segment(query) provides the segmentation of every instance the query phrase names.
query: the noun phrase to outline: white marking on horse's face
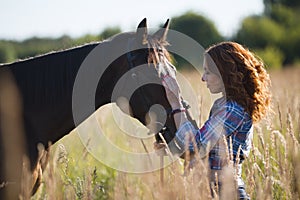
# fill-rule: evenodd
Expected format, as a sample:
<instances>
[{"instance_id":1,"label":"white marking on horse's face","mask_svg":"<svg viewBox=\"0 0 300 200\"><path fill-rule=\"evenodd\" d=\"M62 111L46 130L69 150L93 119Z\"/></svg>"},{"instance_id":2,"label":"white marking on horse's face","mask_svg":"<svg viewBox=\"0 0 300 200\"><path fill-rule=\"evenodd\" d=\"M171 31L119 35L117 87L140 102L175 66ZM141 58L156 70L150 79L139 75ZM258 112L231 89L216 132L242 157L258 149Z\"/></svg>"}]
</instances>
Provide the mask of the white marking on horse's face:
<instances>
[{"instance_id":1,"label":"white marking on horse's face","mask_svg":"<svg viewBox=\"0 0 300 200\"><path fill-rule=\"evenodd\" d=\"M175 79L176 77L176 70L175 66L166 59L165 59L161 62L159 62L157 66L158 66L158 73L160 77L162 77L168 75Z\"/></svg>"}]
</instances>

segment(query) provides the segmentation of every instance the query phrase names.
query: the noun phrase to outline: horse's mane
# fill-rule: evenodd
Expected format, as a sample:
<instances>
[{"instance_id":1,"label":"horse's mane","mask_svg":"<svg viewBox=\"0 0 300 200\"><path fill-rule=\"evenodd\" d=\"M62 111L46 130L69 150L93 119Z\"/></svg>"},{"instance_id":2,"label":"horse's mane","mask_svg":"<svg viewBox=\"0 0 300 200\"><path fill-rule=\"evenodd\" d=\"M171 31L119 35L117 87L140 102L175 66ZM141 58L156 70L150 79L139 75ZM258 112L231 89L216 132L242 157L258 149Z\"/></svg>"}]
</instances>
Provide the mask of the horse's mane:
<instances>
[{"instance_id":1,"label":"horse's mane","mask_svg":"<svg viewBox=\"0 0 300 200\"><path fill-rule=\"evenodd\" d=\"M171 57L169 53L166 48L167 44L168 45L170 44L166 41L160 41L154 38L148 40L148 48L150 49L149 52L150 52L149 55L148 62L151 61L154 63L154 66L158 66L157 65L160 60L160 54L162 54L167 60L171 62Z\"/></svg>"},{"instance_id":2,"label":"horse's mane","mask_svg":"<svg viewBox=\"0 0 300 200\"><path fill-rule=\"evenodd\" d=\"M33 57L20 60L10 63L1 65L1 69L7 69L12 72L17 83L20 89L24 93L23 98L24 101L32 103L43 102L51 103L59 101L62 95L72 92L72 85L76 77L77 72L86 56L98 45L106 43L103 41L101 42L95 42L82 45L63 50L55 51Z\"/></svg>"},{"instance_id":3,"label":"horse's mane","mask_svg":"<svg viewBox=\"0 0 300 200\"><path fill-rule=\"evenodd\" d=\"M23 62L25 62L43 57L45 57L63 53L68 53L74 51L79 50L83 48L91 46L95 46L107 43L108 42L112 42L110 41L115 40L119 42L129 37L134 34L133 32L129 32L127 33L123 33L117 34L111 37L101 41L96 41L90 42L83 44L79 45L64 49L62 49L54 51L50 51L46 53L41 54L30 57L20 59L20 58L14 61L7 63L0 63L0 67L3 67L18 63Z\"/></svg>"}]
</instances>

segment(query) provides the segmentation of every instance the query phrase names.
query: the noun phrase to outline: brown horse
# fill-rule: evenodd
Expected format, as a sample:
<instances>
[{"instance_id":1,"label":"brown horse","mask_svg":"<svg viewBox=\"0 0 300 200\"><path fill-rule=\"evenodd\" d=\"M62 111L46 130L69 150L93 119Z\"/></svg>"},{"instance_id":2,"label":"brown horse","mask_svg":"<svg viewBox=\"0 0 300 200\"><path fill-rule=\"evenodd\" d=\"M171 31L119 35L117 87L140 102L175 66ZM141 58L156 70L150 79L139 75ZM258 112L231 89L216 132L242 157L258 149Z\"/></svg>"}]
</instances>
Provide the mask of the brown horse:
<instances>
[{"instance_id":1,"label":"brown horse","mask_svg":"<svg viewBox=\"0 0 300 200\"><path fill-rule=\"evenodd\" d=\"M108 103L117 102L119 97L126 97L130 106L130 116L137 118L142 124L147 125L147 114L152 105L158 104L163 107L165 111L157 111L157 116L156 131L163 130L167 141L171 141L176 131L173 117L168 114L171 110L161 83L161 76L165 73L174 73L174 69L168 65L157 65L162 61L169 61L168 52L166 48L166 37L169 25L169 20L156 33L149 35L147 31L146 18L139 24L136 32L124 33L119 34L108 40L48 54L0 66L0 188L0 200L5 192L8 198L17 198L21 190L20 181L24 155L29 158L29 168L33 175L32 182L32 195L36 191L40 183L42 172L47 163L47 152L49 142L53 144L66 135L93 113L98 108ZM83 64L88 73L102 76L99 77L90 77L80 76L84 82L78 82ZM89 89L89 84L93 78L97 84L92 91L94 96L84 96ZM92 109L86 105L80 103L81 93L84 99L92 99ZM97 61L89 62L86 58L97 51ZM126 93L126 84L134 84L129 88L136 88L130 94ZM115 88L121 77L125 80L123 84L124 88ZM148 65L142 70L136 70L139 65ZM77 88L78 83L84 84L83 90ZM139 86L145 78L151 81ZM79 112L74 116L74 110ZM43 146L39 152L38 146ZM79 102L73 99L79 98ZM128 77L124 79L125 73Z\"/></svg>"}]
</instances>

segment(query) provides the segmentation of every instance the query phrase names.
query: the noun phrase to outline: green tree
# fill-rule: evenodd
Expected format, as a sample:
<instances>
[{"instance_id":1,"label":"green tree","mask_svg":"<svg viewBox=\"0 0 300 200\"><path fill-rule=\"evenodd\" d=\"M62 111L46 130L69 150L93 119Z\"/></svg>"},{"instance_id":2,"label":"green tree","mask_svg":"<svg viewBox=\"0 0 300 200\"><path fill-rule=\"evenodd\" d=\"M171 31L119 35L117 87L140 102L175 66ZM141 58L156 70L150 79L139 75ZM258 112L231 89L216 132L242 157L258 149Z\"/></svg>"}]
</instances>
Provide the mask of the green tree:
<instances>
[{"instance_id":1,"label":"green tree","mask_svg":"<svg viewBox=\"0 0 300 200\"><path fill-rule=\"evenodd\" d=\"M272 9L268 14L267 16L271 19L280 24L286 28L290 28L293 26L297 25L298 21L295 11L291 8L281 5L274 5L273 4Z\"/></svg>"},{"instance_id":2,"label":"green tree","mask_svg":"<svg viewBox=\"0 0 300 200\"><path fill-rule=\"evenodd\" d=\"M17 56L17 57L21 59L31 57L42 54L50 52L64 49L69 48L73 46L73 40L68 36L65 35L57 39L49 38L43 38L33 37L28 39L21 42L16 43L15 45Z\"/></svg>"},{"instance_id":3,"label":"green tree","mask_svg":"<svg viewBox=\"0 0 300 200\"><path fill-rule=\"evenodd\" d=\"M269 69L277 69L281 68L282 64L283 64L284 56L282 52L278 47L272 46L268 46L263 49L258 49L255 51L259 57L263 60L268 70Z\"/></svg>"},{"instance_id":4,"label":"green tree","mask_svg":"<svg viewBox=\"0 0 300 200\"><path fill-rule=\"evenodd\" d=\"M106 39L121 32L121 29L118 27L109 27L105 29L101 32L100 37L102 39Z\"/></svg>"},{"instance_id":5,"label":"green tree","mask_svg":"<svg viewBox=\"0 0 300 200\"><path fill-rule=\"evenodd\" d=\"M88 35L85 35L76 39L74 39L73 44L74 42L74 46L83 45L83 44L97 41L101 40L100 36L90 34L86 34Z\"/></svg>"},{"instance_id":6,"label":"green tree","mask_svg":"<svg viewBox=\"0 0 300 200\"><path fill-rule=\"evenodd\" d=\"M271 1L266 4L269 8L266 12L265 15L275 22L279 24L283 27L284 36L278 45L281 48L285 55L284 64L292 64L300 59L300 26L299 22L300 14L300 1L290 0L279 0L277 1Z\"/></svg>"},{"instance_id":7,"label":"green tree","mask_svg":"<svg viewBox=\"0 0 300 200\"><path fill-rule=\"evenodd\" d=\"M15 50L11 42L1 41L0 42L0 63L5 63L14 61L16 58Z\"/></svg>"},{"instance_id":8,"label":"green tree","mask_svg":"<svg viewBox=\"0 0 300 200\"><path fill-rule=\"evenodd\" d=\"M300 1L296 0L264 0L265 10L263 14L259 16L250 16L244 19L241 26L236 35L233 39L257 50L263 57L266 56L270 63L270 59L274 59L274 63L278 63L282 59L283 65L290 65L300 60L300 26L299 22L300 14Z\"/></svg>"},{"instance_id":9,"label":"green tree","mask_svg":"<svg viewBox=\"0 0 300 200\"><path fill-rule=\"evenodd\" d=\"M190 37L196 41L200 44L205 48L215 43L219 42L223 40L223 38L216 28L212 21L211 21L203 16L200 15L192 12L186 12L185 14L172 18L171 25L170 23L170 28L174 30L184 34ZM177 55L174 55L175 59L177 63L177 67L190 67L191 65L182 58Z\"/></svg>"},{"instance_id":10,"label":"green tree","mask_svg":"<svg viewBox=\"0 0 300 200\"><path fill-rule=\"evenodd\" d=\"M178 31L187 35L195 40L205 48L206 48L214 43L219 42L223 40L223 38L219 32L218 31L213 22L201 15L197 14L193 12L188 12L180 16L172 18L172 22L170 28L174 30Z\"/></svg>"},{"instance_id":11,"label":"green tree","mask_svg":"<svg viewBox=\"0 0 300 200\"><path fill-rule=\"evenodd\" d=\"M290 65L300 61L300 25L298 25L293 28L287 29L285 31L285 36L281 42L280 42L279 46L282 50L284 52L285 56L284 64Z\"/></svg>"},{"instance_id":12,"label":"green tree","mask_svg":"<svg viewBox=\"0 0 300 200\"><path fill-rule=\"evenodd\" d=\"M245 44L249 47L254 48L264 48L271 45L278 45L278 44L282 39L285 33L284 34L284 29L279 24L267 17L263 16L251 16L244 19L241 26L236 35L235 38L236 41Z\"/></svg>"},{"instance_id":13,"label":"green tree","mask_svg":"<svg viewBox=\"0 0 300 200\"><path fill-rule=\"evenodd\" d=\"M293 8L300 8L300 1L298 0L265 0L263 1L265 6L266 12L270 11L274 5L281 5Z\"/></svg>"}]
</instances>

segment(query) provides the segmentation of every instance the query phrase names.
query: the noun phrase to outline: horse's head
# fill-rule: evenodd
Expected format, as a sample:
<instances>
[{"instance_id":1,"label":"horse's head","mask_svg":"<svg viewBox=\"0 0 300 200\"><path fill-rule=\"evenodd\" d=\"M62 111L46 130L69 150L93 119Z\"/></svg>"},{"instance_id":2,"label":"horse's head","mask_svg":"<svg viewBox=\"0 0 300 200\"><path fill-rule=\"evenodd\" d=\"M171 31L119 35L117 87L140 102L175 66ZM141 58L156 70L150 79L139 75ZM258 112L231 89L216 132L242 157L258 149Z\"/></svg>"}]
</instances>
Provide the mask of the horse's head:
<instances>
[{"instance_id":1,"label":"horse's head","mask_svg":"<svg viewBox=\"0 0 300 200\"><path fill-rule=\"evenodd\" d=\"M123 33L114 37L110 42L116 42L120 45L125 40L128 51L117 59L114 65L119 65L118 71L119 75L114 76L119 78L114 85L111 100L116 103L124 112L139 120L143 124L150 128L151 133L156 134L156 140L161 142L161 138L155 133L161 132L168 143L172 140L176 132L176 128L173 117L169 114L172 110L170 105L167 99L165 91L162 85L162 77L167 74L175 76L176 70L174 66L170 62L170 57L166 47L167 44L166 37L169 25L169 19L163 27L153 34L148 34L146 19L144 19L139 24L136 32L130 33Z\"/></svg>"},{"instance_id":2,"label":"horse's head","mask_svg":"<svg viewBox=\"0 0 300 200\"><path fill-rule=\"evenodd\" d=\"M153 133L156 133L156 140L161 141L162 140L157 133L161 132L168 143L172 140L176 132L176 128L173 117L170 114L172 109L167 99L164 88L161 83L163 76L169 74L175 75L176 69L170 63L170 56L165 46L168 44L166 40L169 24L169 19L164 25L164 26L152 35L147 34L147 29L146 20L144 19L139 25L136 34L137 42L144 45L147 48L144 48L139 51L128 52L127 54L129 63L131 68L134 67L135 63L139 63L143 62L144 67L140 69L132 71L132 78L138 81L144 79L142 84L135 91L131 97L129 102L132 112L132 116L136 118L144 124L148 126Z\"/></svg>"}]
</instances>

